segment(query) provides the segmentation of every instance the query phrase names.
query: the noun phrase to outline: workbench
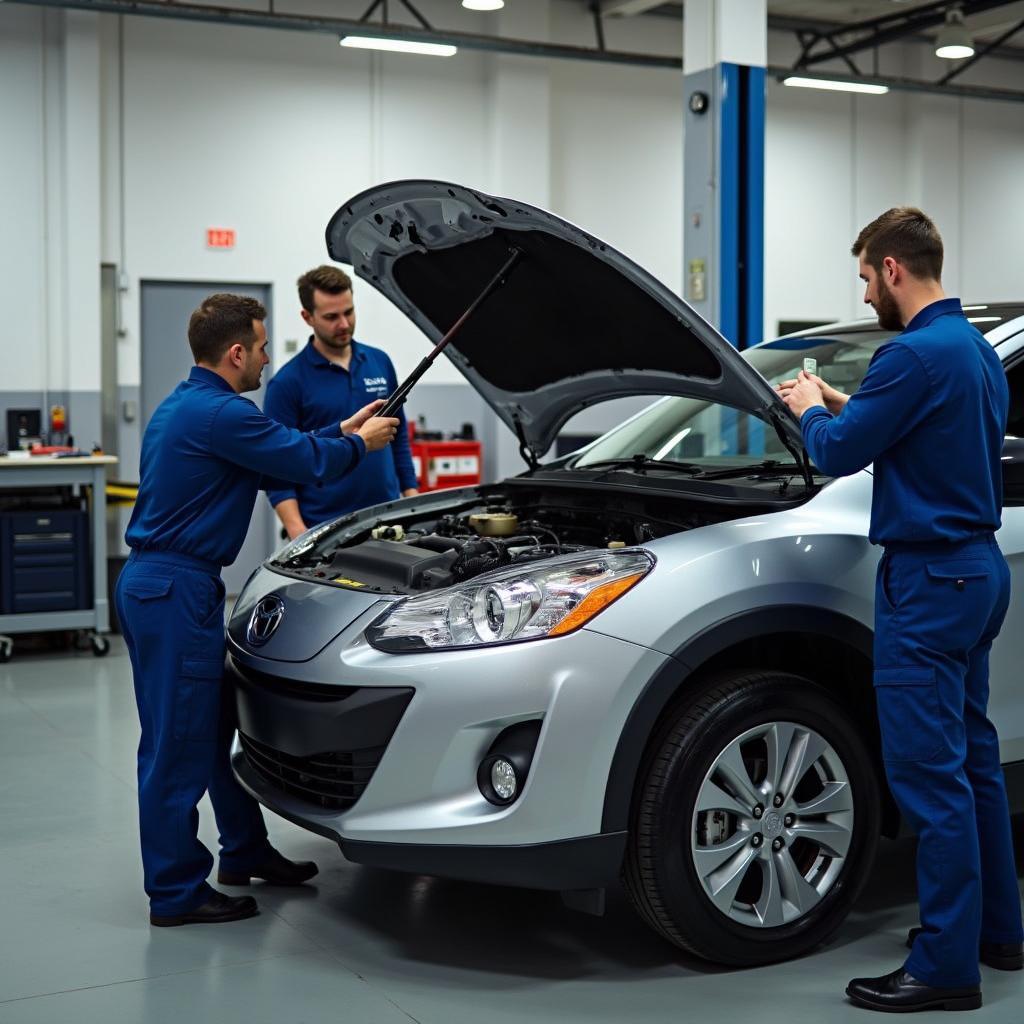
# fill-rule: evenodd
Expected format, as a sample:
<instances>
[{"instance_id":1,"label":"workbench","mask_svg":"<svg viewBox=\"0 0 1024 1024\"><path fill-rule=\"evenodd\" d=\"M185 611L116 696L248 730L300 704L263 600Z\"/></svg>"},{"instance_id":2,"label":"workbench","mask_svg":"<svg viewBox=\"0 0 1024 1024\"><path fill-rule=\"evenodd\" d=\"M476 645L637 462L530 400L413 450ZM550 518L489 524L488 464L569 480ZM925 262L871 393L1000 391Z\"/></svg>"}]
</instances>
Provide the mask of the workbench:
<instances>
[{"instance_id":1,"label":"workbench","mask_svg":"<svg viewBox=\"0 0 1024 1024\"><path fill-rule=\"evenodd\" d=\"M109 651L109 642L104 635L109 632L109 614L107 594L106 468L117 464L118 459L110 454L68 457L34 456L27 458L0 457L0 491L10 488L39 488L57 486L91 487L90 516L93 587L93 608L77 610L35 612L24 614L0 614L0 662L10 659L13 644L8 634L32 633L59 630L87 630L94 655L101 656Z\"/></svg>"}]
</instances>

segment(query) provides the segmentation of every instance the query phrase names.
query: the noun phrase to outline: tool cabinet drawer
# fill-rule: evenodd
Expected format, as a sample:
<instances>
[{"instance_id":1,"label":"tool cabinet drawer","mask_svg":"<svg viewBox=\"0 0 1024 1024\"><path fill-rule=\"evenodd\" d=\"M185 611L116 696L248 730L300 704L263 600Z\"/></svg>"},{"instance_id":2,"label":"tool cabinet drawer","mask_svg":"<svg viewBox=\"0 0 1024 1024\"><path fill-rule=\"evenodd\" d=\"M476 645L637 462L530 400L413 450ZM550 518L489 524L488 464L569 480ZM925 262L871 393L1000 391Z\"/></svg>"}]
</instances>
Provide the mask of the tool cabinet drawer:
<instances>
[{"instance_id":1,"label":"tool cabinet drawer","mask_svg":"<svg viewBox=\"0 0 1024 1024\"><path fill-rule=\"evenodd\" d=\"M9 614L86 609L92 605L89 583L91 575L87 514L82 510L35 510L0 512L0 613Z\"/></svg>"}]
</instances>

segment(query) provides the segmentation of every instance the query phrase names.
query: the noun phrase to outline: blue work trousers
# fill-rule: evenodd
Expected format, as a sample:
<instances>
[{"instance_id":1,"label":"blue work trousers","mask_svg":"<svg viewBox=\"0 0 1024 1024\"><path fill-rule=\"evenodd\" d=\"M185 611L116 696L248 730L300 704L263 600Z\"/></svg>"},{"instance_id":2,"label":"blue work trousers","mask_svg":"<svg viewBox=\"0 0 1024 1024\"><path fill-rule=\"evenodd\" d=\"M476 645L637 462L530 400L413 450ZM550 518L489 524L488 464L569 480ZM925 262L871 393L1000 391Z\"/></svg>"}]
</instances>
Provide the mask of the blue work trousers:
<instances>
[{"instance_id":1,"label":"blue work trousers","mask_svg":"<svg viewBox=\"0 0 1024 1024\"><path fill-rule=\"evenodd\" d=\"M145 885L152 913L167 917L189 912L209 900L212 891L206 880L214 863L211 854L198 839L198 802L209 791L220 835L220 866L240 874L264 862L271 850L258 803L239 786L228 761L235 723L229 688L223 685L224 655L224 587L215 564L167 552L133 552L119 577L116 590L117 611L131 659L141 732L138 754L138 786L141 842Z\"/></svg>"},{"instance_id":2,"label":"blue work trousers","mask_svg":"<svg viewBox=\"0 0 1024 1024\"><path fill-rule=\"evenodd\" d=\"M1010 571L992 535L957 544L888 546L880 562L876 582L875 685L885 767L890 789L904 817L918 835L917 872L922 932L915 942L905 967L915 977L930 986L953 987L978 984L978 941L1001 943L1022 940L1021 912L1007 799L996 730L987 717L990 648L1005 618L1010 596Z\"/></svg>"}]
</instances>

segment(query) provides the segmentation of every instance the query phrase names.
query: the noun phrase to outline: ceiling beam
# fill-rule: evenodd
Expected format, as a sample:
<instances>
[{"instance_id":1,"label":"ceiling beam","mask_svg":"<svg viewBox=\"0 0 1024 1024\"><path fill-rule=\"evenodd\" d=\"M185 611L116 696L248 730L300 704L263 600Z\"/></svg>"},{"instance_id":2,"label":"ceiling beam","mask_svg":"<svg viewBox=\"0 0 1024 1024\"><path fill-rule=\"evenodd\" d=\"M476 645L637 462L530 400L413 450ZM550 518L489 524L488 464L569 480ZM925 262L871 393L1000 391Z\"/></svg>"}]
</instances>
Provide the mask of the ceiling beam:
<instances>
[{"instance_id":1,"label":"ceiling beam","mask_svg":"<svg viewBox=\"0 0 1024 1024\"><path fill-rule=\"evenodd\" d=\"M682 69L681 57L661 56L625 51L619 51L425 28L418 26L275 12L210 6L174 0L7 0L22 5L88 10L94 12L144 16L251 27L312 32L340 37L345 35L449 44L465 49L556 59L585 60L653 68Z\"/></svg>"},{"instance_id":2,"label":"ceiling beam","mask_svg":"<svg viewBox=\"0 0 1024 1024\"><path fill-rule=\"evenodd\" d=\"M879 17L815 32L815 38L809 41L795 67L804 68L830 60L848 58L855 54L895 41L925 30L943 25L950 10L960 9L966 19L973 14L1011 5L1016 0L939 0L932 3ZM825 47L812 53L818 43L825 43ZM849 42L839 42L848 38Z\"/></svg>"}]
</instances>

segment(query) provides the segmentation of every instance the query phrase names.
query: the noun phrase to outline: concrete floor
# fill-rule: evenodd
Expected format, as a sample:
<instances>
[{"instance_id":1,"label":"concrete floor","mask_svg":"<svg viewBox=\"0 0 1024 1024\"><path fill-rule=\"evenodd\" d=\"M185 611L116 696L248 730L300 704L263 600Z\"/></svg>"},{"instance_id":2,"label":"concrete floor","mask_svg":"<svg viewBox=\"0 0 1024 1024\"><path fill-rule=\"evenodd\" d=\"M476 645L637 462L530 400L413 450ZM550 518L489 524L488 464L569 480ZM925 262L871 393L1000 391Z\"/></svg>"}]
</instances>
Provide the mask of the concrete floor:
<instances>
[{"instance_id":1,"label":"concrete floor","mask_svg":"<svg viewBox=\"0 0 1024 1024\"><path fill-rule=\"evenodd\" d=\"M253 888L263 911L258 918L217 927L149 928L137 846L134 764L137 728L127 655L118 639L106 660L75 653L21 654L0 669L0 1023L108 1022L265 1024L404 1024L595 1022L839 1022L871 1019L845 1002L843 991L850 976L882 974L902 962L905 929L916 922L912 842L884 843L872 886L830 946L803 960L756 970L727 971L686 957L648 931L617 892L604 919L564 911L557 895L457 883L369 870L346 863L332 844L268 815L272 840L288 857L318 860L322 874L304 891ZM972 1020L1015 1024L1024 1019L1024 975L983 970L985 1006ZM216 850L212 814L203 802L202 839ZM1017 821L1018 850L1024 852L1024 823Z\"/></svg>"}]
</instances>

